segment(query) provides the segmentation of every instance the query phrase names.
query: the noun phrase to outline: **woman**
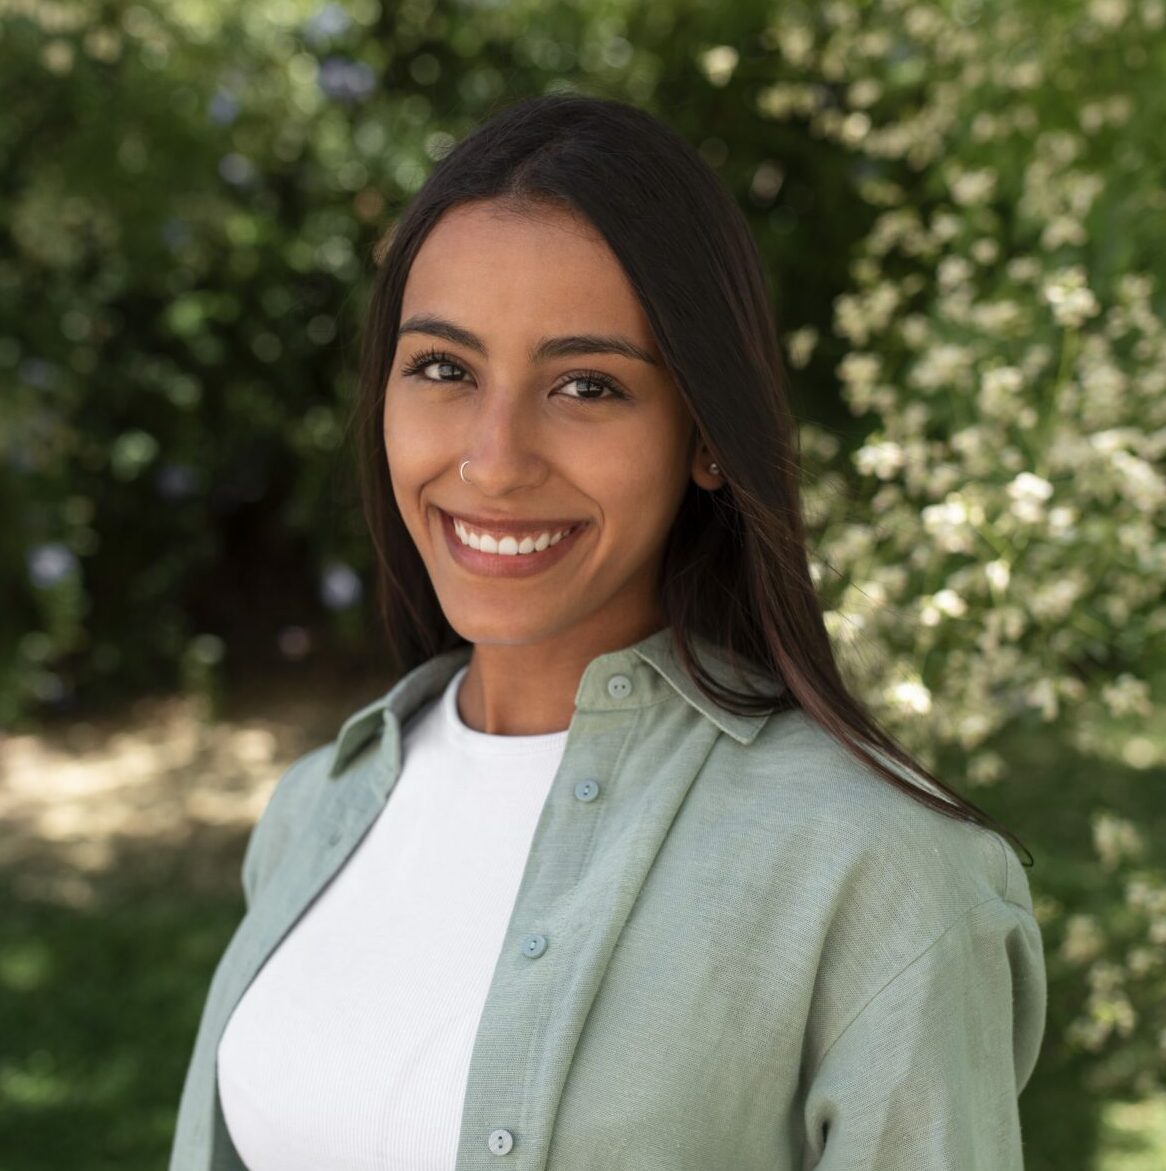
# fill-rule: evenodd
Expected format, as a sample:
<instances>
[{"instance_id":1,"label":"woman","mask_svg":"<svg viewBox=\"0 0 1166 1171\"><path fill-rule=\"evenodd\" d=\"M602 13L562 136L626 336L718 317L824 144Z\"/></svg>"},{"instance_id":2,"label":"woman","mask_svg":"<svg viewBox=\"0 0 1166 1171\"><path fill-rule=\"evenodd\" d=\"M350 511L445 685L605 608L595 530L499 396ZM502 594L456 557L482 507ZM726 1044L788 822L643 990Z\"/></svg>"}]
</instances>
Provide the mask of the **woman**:
<instances>
[{"instance_id":1,"label":"woman","mask_svg":"<svg viewBox=\"0 0 1166 1171\"><path fill-rule=\"evenodd\" d=\"M1045 1025L1045 969L1024 868L1003 834L896 746L840 681L809 572L799 497L796 443L762 265L743 218L716 177L680 137L644 112L613 101L559 94L511 104L467 137L437 166L381 250L362 353L361 467L397 684L286 771L250 838L242 870L248 911L214 974L180 1104L171 1171L534 1168L568 1171L1007 1169L1022 1167L1017 1097L1033 1070Z\"/></svg>"}]
</instances>

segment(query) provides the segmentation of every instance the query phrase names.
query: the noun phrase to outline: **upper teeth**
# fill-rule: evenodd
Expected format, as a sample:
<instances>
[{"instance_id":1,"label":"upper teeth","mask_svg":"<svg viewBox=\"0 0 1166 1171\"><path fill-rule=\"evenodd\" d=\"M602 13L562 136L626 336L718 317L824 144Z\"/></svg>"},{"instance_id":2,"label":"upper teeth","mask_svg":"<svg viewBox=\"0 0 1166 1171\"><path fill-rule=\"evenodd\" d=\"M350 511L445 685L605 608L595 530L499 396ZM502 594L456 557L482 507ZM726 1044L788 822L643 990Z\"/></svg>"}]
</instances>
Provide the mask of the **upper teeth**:
<instances>
[{"instance_id":1,"label":"upper teeth","mask_svg":"<svg viewBox=\"0 0 1166 1171\"><path fill-rule=\"evenodd\" d=\"M541 551L559 542L574 526L569 526L553 533L549 532L533 533L518 537L507 535L498 538L488 533L474 530L457 518L452 518L454 530L461 542L483 552L507 555L527 554L536 551Z\"/></svg>"}]
</instances>

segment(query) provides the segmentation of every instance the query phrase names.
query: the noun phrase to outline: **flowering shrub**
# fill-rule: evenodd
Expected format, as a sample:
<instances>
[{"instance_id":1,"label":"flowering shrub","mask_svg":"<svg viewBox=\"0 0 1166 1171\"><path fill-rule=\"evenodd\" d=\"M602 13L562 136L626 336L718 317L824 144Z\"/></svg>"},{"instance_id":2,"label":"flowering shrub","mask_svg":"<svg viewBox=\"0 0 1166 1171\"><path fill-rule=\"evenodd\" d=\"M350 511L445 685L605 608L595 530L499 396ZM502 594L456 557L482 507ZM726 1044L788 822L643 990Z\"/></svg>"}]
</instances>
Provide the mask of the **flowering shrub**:
<instances>
[{"instance_id":1,"label":"flowering shrub","mask_svg":"<svg viewBox=\"0 0 1166 1171\"><path fill-rule=\"evenodd\" d=\"M1135 769L1162 768L1166 728L1148 729L1163 680L1166 614L1161 598L1166 572L1166 336L1162 312L1166 206L1155 101L1166 64L1163 0L1106 0L1054 6L927 5L897 2L784 7L767 33L783 77L760 92L759 107L769 119L798 122L858 158L856 190L877 214L850 262L853 287L837 297L831 331L849 347L836 369L850 411L872 424L863 442L838 465L836 437L808 423L802 440L815 468L808 501L816 534L815 574L829 605L828 624L855 689L930 767L944 754L964 760L966 786L991 786L1010 772L998 741L1008 727L1042 725L1065 746ZM1110 1059L1094 1067L1094 1083L1105 1089L1150 1091L1166 1058L1166 885L1162 854L1148 858L1135 825L1103 811L1094 820L1101 873L1123 883L1118 914L1070 914L1051 895L1041 902L1047 937L1063 961L1084 969L1086 992L1066 1041ZM808 326L788 340L791 364L804 367L821 334ZM1115 720L1127 734L1113 742Z\"/></svg>"}]
</instances>

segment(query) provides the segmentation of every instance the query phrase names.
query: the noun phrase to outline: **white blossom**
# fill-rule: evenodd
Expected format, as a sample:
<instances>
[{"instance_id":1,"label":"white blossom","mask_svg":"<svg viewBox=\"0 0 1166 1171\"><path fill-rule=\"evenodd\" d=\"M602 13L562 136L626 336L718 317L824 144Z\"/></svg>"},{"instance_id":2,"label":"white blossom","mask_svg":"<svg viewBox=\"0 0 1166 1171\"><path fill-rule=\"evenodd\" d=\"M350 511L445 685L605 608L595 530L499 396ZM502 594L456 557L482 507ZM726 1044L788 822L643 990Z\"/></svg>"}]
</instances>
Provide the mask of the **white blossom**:
<instances>
[{"instance_id":1,"label":"white blossom","mask_svg":"<svg viewBox=\"0 0 1166 1171\"><path fill-rule=\"evenodd\" d=\"M1122 672L1111 682L1104 685L1101 690L1101 697L1106 706L1114 716L1138 715L1148 717L1153 714L1148 683L1127 672Z\"/></svg>"},{"instance_id":2,"label":"white blossom","mask_svg":"<svg viewBox=\"0 0 1166 1171\"><path fill-rule=\"evenodd\" d=\"M892 441L884 441L878 443L865 445L855 453L854 460L856 467L865 475L873 475L883 480L891 479L903 468L905 461L903 447Z\"/></svg>"},{"instance_id":3,"label":"white blossom","mask_svg":"<svg viewBox=\"0 0 1166 1171\"><path fill-rule=\"evenodd\" d=\"M1044 285L1042 292L1045 299L1052 307L1054 318L1058 324L1068 328L1079 328L1089 318L1100 312L1100 305L1092 291L1086 287L1084 269L1077 264L1060 270Z\"/></svg>"},{"instance_id":4,"label":"white blossom","mask_svg":"<svg viewBox=\"0 0 1166 1171\"><path fill-rule=\"evenodd\" d=\"M1133 823L1126 819L1104 811L1094 816L1092 823L1092 831L1094 848L1106 869L1113 870L1124 856L1135 856L1141 853L1144 847L1141 836Z\"/></svg>"},{"instance_id":5,"label":"white blossom","mask_svg":"<svg viewBox=\"0 0 1166 1171\"><path fill-rule=\"evenodd\" d=\"M920 714L926 714L931 709L931 692L919 679L909 679L897 683L891 687L891 698L896 705L908 711Z\"/></svg>"},{"instance_id":6,"label":"white blossom","mask_svg":"<svg viewBox=\"0 0 1166 1171\"><path fill-rule=\"evenodd\" d=\"M1053 495L1053 486L1046 480L1030 472L1022 472L1013 479L1006 488L1012 502L1011 511L1022 523L1038 523L1043 519L1044 513L1043 504Z\"/></svg>"}]
</instances>

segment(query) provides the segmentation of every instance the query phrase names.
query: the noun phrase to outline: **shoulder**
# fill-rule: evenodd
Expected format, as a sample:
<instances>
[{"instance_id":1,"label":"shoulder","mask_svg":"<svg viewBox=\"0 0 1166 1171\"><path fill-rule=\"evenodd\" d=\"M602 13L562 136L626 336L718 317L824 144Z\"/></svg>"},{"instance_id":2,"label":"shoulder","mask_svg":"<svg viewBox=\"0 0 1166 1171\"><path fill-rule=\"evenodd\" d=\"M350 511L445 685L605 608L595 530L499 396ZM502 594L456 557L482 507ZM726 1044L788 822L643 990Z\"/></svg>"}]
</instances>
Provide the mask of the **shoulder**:
<instances>
[{"instance_id":1,"label":"shoulder","mask_svg":"<svg viewBox=\"0 0 1166 1171\"><path fill-rule=\"evenodd\" d=\"M1026 1038L1038 1037L1044 1009L1044 966L1041 932L1036 920L1025 869L1010 843L994 830L944 814L899 789L853 755L799 709L771 716L751 744L745 746L723 736L718 742L724 767L715 784L740 817L748 816L769 847L766 863L775 918L792 929L792 945L813 958L814 1005L808 1025L810 1051L820 1055L882 989L905 986L906 974L949 982L952 989L971 987L993 972L1008 972Z\"/></svg>"},{"instance_id":2,"label":"shoulder","mask_svg":"<svg viewBox=\"0 0 1166 1171\"><path fill-rule=\"evenodd\" d=\"M935 938L957 918L983 902L998 900L1031 915L1032 903L1025 870L1010 843L994 830L940 812L900 789L858 759L802 710L772 714L749 745L720 736L713 757L715 798L729 816L747 817L773 846L773 860L784 876L791 869L807 903L832 924L863 934L863 926L883 924L904 951ZM906 781L938 793L926 781L897 769Z\"/></svg>"}]
</instances>

